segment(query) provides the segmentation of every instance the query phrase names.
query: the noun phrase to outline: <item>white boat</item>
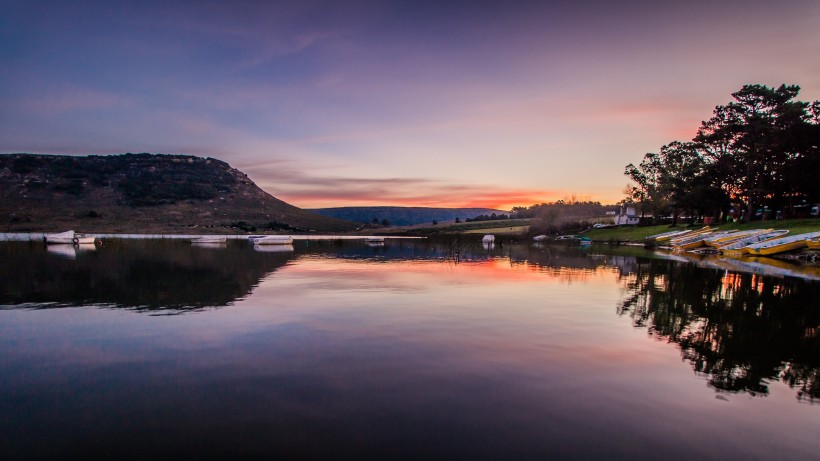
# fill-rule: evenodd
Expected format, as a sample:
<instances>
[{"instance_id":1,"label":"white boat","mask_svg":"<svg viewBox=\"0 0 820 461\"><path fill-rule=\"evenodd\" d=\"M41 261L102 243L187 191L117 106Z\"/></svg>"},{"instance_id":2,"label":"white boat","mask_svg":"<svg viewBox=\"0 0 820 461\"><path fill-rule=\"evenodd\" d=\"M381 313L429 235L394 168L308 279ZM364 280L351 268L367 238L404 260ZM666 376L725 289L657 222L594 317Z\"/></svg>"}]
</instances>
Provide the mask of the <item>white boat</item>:
<instances>
[{"instance_id":1,"label":"white boat","mask_svg":"<svg viewBox=\"0 0 820 461\"><path fill-rule=\"evenodd\" d=\"M223 236L224 237L216 236L204 236L200 237L191 239L191 244L224 244L227 242L227 238Z\"/></svg>"},{"instance_id":2,"label":"white boat","mask_svg":"<svg viewBox=\"0 0 820 461\"><path fill-rule=\"evenodd\" d=\"M548 236L544 235L540 235L533 237L533 239L536 242L542 242L546 240Z\"/></svg>"},{"instance_id":3,"label":"white boat","mask_svg":"<svg viewBox=\"0 0 820 461\"><path fill-rule=\"evenodd\" d=\"M75 234L73 230L70 230L65 232L53 234L46 234L45 239L47 244L73 244L74 242Z\"/></svg>"},{"instance_id":4,"label":"white boat","mask_svg":"<svg viewBox=\"0 0 820 461\"><path fill-rule=\"evenodd\" d=\"M88 236L81 234L75 234L74 230L70 230L65 232L53 234L46 234L45 239L47 244L94 244L96 239L92 236Z\"/></svg>"},{"instance_id":5,"label":"white boat","mask_svg":"<svg viewBox=\"0 0 820 461\"><path fill-rule=\"evenodd\" d=\"M293 237L289 235L270 235L257 239L253 240L255 245L293 245Z\"/></svg>"},{"instance_id":6,"label":"white boat","mask_svg":"<svg viewBox=\"0 0 820 461\"><path fill-rule=\"evenodd\" d=\"M482 243L494 243L495 239L494 235L490 234L486 234L482 239Z\"/></svg>"}]
</instances>

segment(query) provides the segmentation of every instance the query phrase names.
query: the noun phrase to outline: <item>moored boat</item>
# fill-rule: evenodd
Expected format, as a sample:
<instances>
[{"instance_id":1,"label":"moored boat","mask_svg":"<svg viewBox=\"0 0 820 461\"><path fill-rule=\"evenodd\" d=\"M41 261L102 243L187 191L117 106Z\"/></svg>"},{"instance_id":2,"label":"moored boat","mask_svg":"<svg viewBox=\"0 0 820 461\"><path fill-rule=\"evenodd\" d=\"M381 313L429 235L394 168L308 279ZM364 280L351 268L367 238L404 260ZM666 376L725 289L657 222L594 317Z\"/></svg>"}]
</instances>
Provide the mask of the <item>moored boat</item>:
<instances>
[{"instance_id":1,"label":"moored boat","mask_svg":"<svg viewBox=\"0 0 820 461\"><path fill-rule=\"evenodd\" d=\"M766 256L790 251L802 248L807 246L807 241L815 238L820 237L820 232L806 233L800 234L769 240L755 244L749 245L747 247L749 254Z\"/></svg>"},{"instance_id":2,"label":"moored boat","mask_svg":"<svg viewBox=\"0 0 820 461\"><path fill-rule=\"evenodd\" d=\"M534 237L533 236L533 241L538 242L542 242L546 240L548 236L544 235L539 235Z\"/></svg>"},{"instance_id":3,"label":"moored boat","mask_svg":"<svg viewBox=\"0 0 820 461\"><path fill-rule=\"evenodd\" d=\"M289 235L270 235L257 239L253 240L255 245L293 245L293 237Z\"/></svg>"},{"instance_id":4,"label":"moored boat","mask_svg":"<svg viewBox=\"0 0 820 461\"><path fill-rule=\"evenodd\" d=\"M70 230L65 232L53 234L46 234L44 238L47 244L94 244L96 239L92 236L87 236L83 234L77 234L72 230Z\"/></svg>"}]
</instances>

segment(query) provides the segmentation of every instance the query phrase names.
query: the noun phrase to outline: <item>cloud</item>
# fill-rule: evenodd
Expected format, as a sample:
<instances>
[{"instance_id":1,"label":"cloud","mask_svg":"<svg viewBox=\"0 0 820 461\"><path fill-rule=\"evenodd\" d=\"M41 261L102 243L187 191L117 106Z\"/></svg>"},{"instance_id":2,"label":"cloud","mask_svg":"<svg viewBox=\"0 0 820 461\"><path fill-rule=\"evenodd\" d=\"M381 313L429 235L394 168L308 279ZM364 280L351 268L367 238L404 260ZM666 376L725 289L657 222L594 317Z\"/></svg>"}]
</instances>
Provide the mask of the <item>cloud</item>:
<instances>
[{"instance_id":1,"label":"cloud","mask_svg":"<svg viewBox=\"0 0 820 461\"><path fill-rule=\"evenodd\" d=\"M345 205L352 206L382 205L450 207L477 207L506 209L518 205L529 205L560 198L566 195L557 191L522 188L512 188L489 184L456 183L434 179L406 177L374 178L319 175L304 170L287 161L274 161L267 164L241 167L261 187L275 196L290 203L307 208Z\"/></svg>"}]
</instances>

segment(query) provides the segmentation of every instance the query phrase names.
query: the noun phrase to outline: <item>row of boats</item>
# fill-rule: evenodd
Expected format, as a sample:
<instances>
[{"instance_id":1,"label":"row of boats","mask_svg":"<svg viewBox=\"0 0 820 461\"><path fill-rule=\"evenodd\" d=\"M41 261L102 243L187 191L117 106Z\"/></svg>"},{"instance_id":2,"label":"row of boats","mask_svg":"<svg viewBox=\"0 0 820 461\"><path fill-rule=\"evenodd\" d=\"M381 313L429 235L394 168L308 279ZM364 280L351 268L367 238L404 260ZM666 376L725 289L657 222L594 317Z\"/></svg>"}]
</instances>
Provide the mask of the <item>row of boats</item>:
<instances>
[{"instance_id":1,"label":"row of boats","mask_svg":"<svg viewBox=\"0 0 820 461\"><path fill-rule=\"evenodd\" d=\"M708 227L695 230L673 231L647 237L647 240L653 241L657 244L663 244L667 242L676 252L711 252L737 256L745 255L766 256L807 248L820 249L820 232L816 232L788 235L789 230L761 229L739 231L735 230L722 231Z\"/></svg>"}]
</instances>

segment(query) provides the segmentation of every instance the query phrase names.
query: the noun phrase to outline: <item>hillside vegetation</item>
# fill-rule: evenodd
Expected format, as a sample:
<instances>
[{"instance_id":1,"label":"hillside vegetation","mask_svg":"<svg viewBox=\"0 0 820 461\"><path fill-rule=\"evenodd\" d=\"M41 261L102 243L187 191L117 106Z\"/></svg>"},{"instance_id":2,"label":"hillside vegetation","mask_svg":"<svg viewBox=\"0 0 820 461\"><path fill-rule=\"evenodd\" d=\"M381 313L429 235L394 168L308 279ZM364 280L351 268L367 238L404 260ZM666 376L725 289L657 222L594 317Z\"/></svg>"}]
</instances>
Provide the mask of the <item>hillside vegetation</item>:
<instances>
[{"instance_id":1,"label":"hillside vegetation","mask_svg":"<svg viewBox=\"0 0 820 461\"><path fill-rule=\"evenodd\" d=\"M244 173L217 159L180 155L131 154L107 156L65 156L22 154L0 155L0 231L50 231L70 228L80 231L144 233L164 232L217 233L242 231L253 232L347 231L357 226L353 223L326 217L300 209L275 198L255 185Z\"/></svg>"}]
</instances>

